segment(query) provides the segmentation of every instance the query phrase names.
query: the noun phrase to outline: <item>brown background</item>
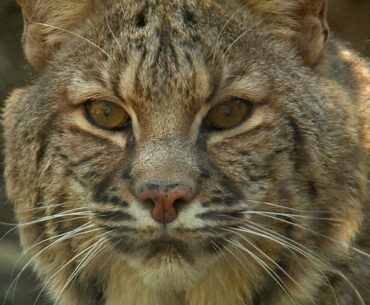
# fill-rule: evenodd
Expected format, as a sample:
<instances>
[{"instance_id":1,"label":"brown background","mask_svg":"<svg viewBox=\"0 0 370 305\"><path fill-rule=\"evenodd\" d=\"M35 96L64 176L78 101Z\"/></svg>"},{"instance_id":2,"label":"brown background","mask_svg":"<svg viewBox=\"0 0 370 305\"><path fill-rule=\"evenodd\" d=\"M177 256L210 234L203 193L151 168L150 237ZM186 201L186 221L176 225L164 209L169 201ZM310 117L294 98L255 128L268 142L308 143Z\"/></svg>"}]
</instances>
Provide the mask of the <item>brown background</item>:
<instances>
[{"instance_id":1,"label":"brown background","mask_svg":"<svg viewBox=\"0 0 370 305\"><path fill-rule=\"evenodd\" d=\"M23 58L20 40L22 29L22 19L20 12L14 0L0 0L0 105L12 89L19 87L31 80L32 76L31 71ZM25 259L18 260L20 257L20 251L18 245L16 232L12 232L3 237L12 227L0 224L0 305L18 305L47 304L45 300L40 299L35 303L36 298L40 289L32 273L28 270L22 274L18 283L15 291L10 291L7 299L4 298L12 282L21 269ZM352 43L355 48L366 56L370 58L370 0L330 0L329 21L331 28L341 36ZM7 222L13 222L13 217L10 206L5 200L2 175L0 175L0 221ZM0 164L0 172L2 172L2 161Z\"/></svg>"}]
</instances>

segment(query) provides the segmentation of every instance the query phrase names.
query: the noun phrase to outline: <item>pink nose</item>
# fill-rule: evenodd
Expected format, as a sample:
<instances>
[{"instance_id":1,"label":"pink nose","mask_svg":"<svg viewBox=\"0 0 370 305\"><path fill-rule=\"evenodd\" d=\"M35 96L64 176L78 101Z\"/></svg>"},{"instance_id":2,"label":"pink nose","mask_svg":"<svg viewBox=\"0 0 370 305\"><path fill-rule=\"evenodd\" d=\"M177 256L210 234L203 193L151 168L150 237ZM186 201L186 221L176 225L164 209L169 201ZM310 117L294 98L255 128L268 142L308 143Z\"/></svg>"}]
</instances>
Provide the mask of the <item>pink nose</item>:
<instances>
[{"instance_id":1,"label":"pink nose","mask_svg":"<svg viewBox=\"0 0 370 305\"><path fill-rule=\"evenodd\" d=\"M192 199L193 195L191 188L189 186L178 184L163 185L161 184L147 183L139 187L137 192L137 196L139 200L143 203L150 203L153 207L151 211L151 216L157 221L165 224L173 221L176 219L178 212L178 208L180 204L184 204L188 202Z\"/></svg>"}]
</instances>

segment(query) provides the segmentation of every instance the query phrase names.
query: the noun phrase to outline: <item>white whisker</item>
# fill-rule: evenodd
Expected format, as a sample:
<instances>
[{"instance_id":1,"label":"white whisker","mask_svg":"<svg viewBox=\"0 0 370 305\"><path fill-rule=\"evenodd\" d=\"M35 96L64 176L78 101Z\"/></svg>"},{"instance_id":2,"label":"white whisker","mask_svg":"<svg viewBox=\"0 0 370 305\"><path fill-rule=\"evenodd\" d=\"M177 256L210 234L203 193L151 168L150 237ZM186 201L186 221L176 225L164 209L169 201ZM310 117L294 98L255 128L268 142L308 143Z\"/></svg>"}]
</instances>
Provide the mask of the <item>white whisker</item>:
<instances>
[{"instance_id":1,"label":"white whisker","mask_svg":"<svg viewBox=\"0 0 370 305\"><path fill-rule=\"evenodd\" d=\"M281 279L269 265L252 252L245 247L239 243L233 240L228 240L226 241L232 244L241 250L246 253L254 259L266 272L277 284L284 292L293 303L293 304L297 304L296 303L283 283Z\"/></svg>"},{"instance_id":2,"label":"white whisker","mask_svg":"<svg viewBox=\"0 0 370 305\"><path fill-rule=\"evenodd\" d=\"M230 229L224 229L232 233L235 233L251 246L261 254L267 259L279 270L291 280L306 296L310 300L312 304L316 304L316 303L312 298L296 280L285 270L275 261L270 257L262 250L258 247L252 242L250 241L244 236L239 232L235 232L234 230Z\"/></svg>"},{"instance_id":3,"label":"white whisker","mask_svg":"<svg viewBox=\"0 0 370 305\"><path fill-rule=\"evenodd\" d=\"M64 29L60 27L44 23L36 22L33 23L42 26L47 27L61 31L67 33L83 40L87 42L99 50L106 55L109 59L111 58L109 54L102 48L95 43L83 36L74 32Z\"/></svg>"}]
</instances>

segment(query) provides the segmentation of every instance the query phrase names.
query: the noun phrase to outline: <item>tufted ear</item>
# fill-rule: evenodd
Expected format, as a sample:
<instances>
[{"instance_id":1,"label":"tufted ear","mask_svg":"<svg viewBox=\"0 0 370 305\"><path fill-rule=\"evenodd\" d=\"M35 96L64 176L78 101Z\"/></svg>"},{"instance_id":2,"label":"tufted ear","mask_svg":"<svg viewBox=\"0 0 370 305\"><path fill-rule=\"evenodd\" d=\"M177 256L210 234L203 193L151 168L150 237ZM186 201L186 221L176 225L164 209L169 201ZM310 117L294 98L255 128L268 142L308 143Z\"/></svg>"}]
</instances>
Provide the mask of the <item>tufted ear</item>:
<instances>
[{"instance_id":1,"label":"tufted ear","mask_svg":"<svg viewBox=\"0 0 370 305\"><path fill-rule=\"evenodd\" d=\"M26 58L36 71L40 71L44 67L45 63L51 56L54 50L66 39L68 39L68 32L84 20L91 10L93 5L93 0L17 0L17 3L21 6L24 18L24 24L23 45Z\"/></svg>"},{"instance_id":2,"label":"tufted ear","mask_svg":"<svg viewBox=\"0 0 370 305\"><path fill-rule=\"evenodd\" d=\"M245 0L250 8L254 11L263 15L266 22L271 23L274 32L284 36L284 38L292 42L303 57L305 64L311 66L316 64L320 58L329 34L328 24L326 20L327 14L327 0Z\"/></svg>"}]
</instances>

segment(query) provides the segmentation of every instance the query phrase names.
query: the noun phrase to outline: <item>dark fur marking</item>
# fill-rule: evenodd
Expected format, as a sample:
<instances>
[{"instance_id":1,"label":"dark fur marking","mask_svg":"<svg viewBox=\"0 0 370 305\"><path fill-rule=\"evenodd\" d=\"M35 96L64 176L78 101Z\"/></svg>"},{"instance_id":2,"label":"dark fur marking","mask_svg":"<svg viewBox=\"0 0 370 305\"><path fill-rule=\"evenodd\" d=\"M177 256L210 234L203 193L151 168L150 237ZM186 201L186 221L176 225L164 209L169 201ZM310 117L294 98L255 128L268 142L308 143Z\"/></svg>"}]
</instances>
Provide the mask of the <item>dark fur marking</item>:
<instances>
[{"instance_id":1,"label":"dark fur marking","mask_svg":"<svg viewBox=\"0 0 370 305\"><path fill-rule=\"evenodd\" d=\"M200 131L196 142L196 146L200 152L207 152L207 143L208 137L206 135L206 130L205 126L202 126ZM203 160L202 161L203 163Z\"/></svg>"},{"instance_id":2,"label":"dark fur marking","mask_svg":"<svg viewBox=\"0 0 370 305\"><path fill-rule=\"evenodd\" d=\"M128 165L130 162L128 162L132 159L133 155L135 152L135 148L136 148L135 144L135 140L134 136L132 132L130 132L127 137L125 149L125 161Z\"/></svg>"},{"instance_id":3,"label":"dark fur marking","mask_svg":"<svg viewBox=\"0 0 370 305\"><path fill-rule=\"evenodd\" d=\"M99 204L112 204L116 206L122 207L126 207L129 205L127 201L123 200L116 196L110 196L106 194L103 193L96 197L94 197L94 201Z\"/></svg>"},{"instance_id":4,"label":"dark fur marking","mask_svg":"<svg viewBox=\"0 0 370 305\"><path fill-rule=\"evenodd\" d=\"M37 149L36 157L36 161L38 165L39 167L39 165L42 161L46 152L47 146L47 144L45 143L41 143L41 144L38 150Z\"/></svg>"},{"instance_id":5,"label":"dark fur marking","mask_svg":"<svg viewBox=\"0 0 370 305\"><path fill-rule=\"evenodd\" d=\"M108 198L108 202L113 204L116 205L126 207L128 206L128 202L116 196L112 196Z\"/></svg>"},{"instance_id":6,"label":"dark fur marking","mask_svg":"<svg viewBox=\"0 0 370 305\"><path fill-rule=\"evenodd\" d=\"M208 179L210 178L210 174L208 170L204 168L200 168L200 177L203 179Z\"/></svg>"},{"instance_id":7,"label":"dark fur marking","mask_svg":"<svg viewBox=\"0 0 370 305\"><path fill-rule=\"evenodd\" d=\"M194 71L194 63L191 56L189 52L185 52L185 58L189 65L191 71Z\"/></svg>"},{"instance_id":8,"label":"dark fur marking","mask_svg":"<svg viewBox=\"0 0 370 305\"><path fill-rule=\"evenodd\" d=\"M285 182L280 184L277 191L279 198L284 199L290 199L293 195L291 191L287 185L290 182Z\"/></svg>"},{"instance_id":9,"label":"dark fur marking","mask_svg":"<svg viewBox=\"0 0 370 305\"><path fill-rule=\"evenodd\" d=\"M84 304L95 305L104 305L105 303L105 298L103 290L103 284L99 283L97 278L92 279L92 280L87 283L85 283L85 281L81 279L81 273L79 273L76 277L75 281L74 281L77 285L79 292L80 295L85 295Z\"/></svg>"},{"instance_id":10,"label":"dark fur marking","mask_svg":"<svg viewBox=\"0 0 370 305\"><path fill-rule=\"evenodd\" d=\"M119 211L121 212L110 212L98 213L94 216L98 219L110 222L111 221L117 222L121 222L126 221L133 220L133 218L130 214L123 212Z\"/></svg>"},{"instance_id":11,"label":"dark fur marking","mask_svg":"<svg viewBox=\"0 0 370 305\"><path fill-rule=\"evenodd\" d=\"M93 290L93 294L97 305L104 305L106 301L105 298L104 292L103 285L100 284L97 279L94 279L91 286L90 286Z\"/></svg>"},{"instance_id":12,"label":"dark fur marking","mask_svg":"<svg viewBox=\"0 0 370 305\"><path fill-rule=\"evenodd\" d=\"M86 183L85 183L84 179L82 179L79 177L77 175L74 171L68 168L66 168L64 174L66 175L64 176L72 179L79 183L80 185L86 187Z\"/></svg>"},{"instance_id":13,"label":"dark fur marking","mask_svg":"<svg viewBox=\"0 0 370 305\"><path fill-rule=\"evenodd\" d=\"M142 48L142 52L141 56L140 61L135 72L134 87L138 92L144 92L142 85L140 84L140 80L139 76L142 70L143 70L142 67L147 56L147 49L143 46Z\"/></svg>"},{"instance_id":14,"label":"dark fur marking","mask_svg":"<svg viewBox=\"0 0 370 305\"><path fill-rule=\"evenodd\" d=\"M226 241L225 238L209 238L204 242L204 246L203 247L205 251L215 254L219 254L223 253L223 250L226 245Z\"/></svg>"},{"instance_id":15,"label":"dark fur marking","mask_svg":"<svg viewBox=\"0 0 370 305\"><path fill-rule=\"evenodd\" d=\"M60 158L68 162L70 161L68 156L62 153L58 153L58 156L62 157Z\"/></svg>"},{"instance_id":16,"label":"dark fur marking","mask_svg":"<svg viewBox=\"0 0 370 305\"><path fill-rule=\"evenodd\" d=\"M137 229L127 226L122 225L118 226L112 227L108 224L103 224L105 225L100 225L105 228L110 229L115 228L114 233L109 234L116 237L120 237L125 234L130 233L135 233L139 232Z\"/></svg>"},{"instance_id":17,"label":"dark fur marking","mask_svg":"<svg viewBox=\"0 0 370 305\"><path fill-rule=\"evenodd\" d=\"M193 12L192 12L187 8L185 8L183 13L183 17L184 23L187 28L189 27L193 27L196 23L195 16Z\"/></svg>"},{"instance_id":18,"label":"dark fur marking","mask_svg":"<svg viewBox=\"0 0 370 305\"><path fill-rule=\"evenodd\" d=\"M160 190L160 186L159 184L148 183L145 187L150 191L159 192Z\"/></svg>"},{"instance_id":19,"label":"dark fur marking","mask_svg":"<svg viewBox=\"0 0 370 305\"><path fill-rule=\"evenodd\" d=\"M239 211L210 211L206 212L196 215L197 219L198 218L215 221L229 221L239 219L243 219L243 211L237 210Z\"/></svg>"},{"instance_id":20,"label":"dark fur marking","mask_svg":"<svg viewBox=\"0 0 370 305\"><path fill-rule=\"evenodd\" d=\"M262 303L262 297L260 293L255 292L254 297L253 295L252 305L261 305ZM245 303L246 305L250 303Z\"/></svg>"},{"instance_id":21,"label":"dark fur marking","mask_svg":"<svg viewBox=\"0 0 370 305\"><path fill-rule=\"evenodd\" d=\"M98 203L105 202L108 200L108 196L105 192L108 190L111 185L113 180L114 175L112 174L115 172L110 172L103 178L95 188L94 194L93 196L93 200Z\"/></svg>"},{"instance_id":22,"label":"dark fur marking","mask_svg":"<svg viewBox=\"0 0 370 305\"><path fill-rule=\"evenodd\" d=\"M235 182L230 179L226 176L223 176L222 178L221 185L222 185L229 190L229 192L235 196L235 199L240 200L243 198L243 195L239 188L235 183Z\"/></svg>"},{"instance_id":23,"label":"dark fur marking","mask_svg":"<svg viewBox=\"0 0 370 305\"><path fill-rule=\"evenodd\" d=\"M145 7L144 10L141 11L136 17L136 26L139 28L144 28L147 24L147 20L145 14Z\"/></svg>"},{"instance_id":24,"label":"dark fur marking","mask_svg":"<svg viewBox=\"0 0 370 305\"><path fill-rule=\"evenodd\" d=\"M37 141L40 145L37 152L36 157L37 164L39 167L39 165L42 161L46 153L48 144L48 141L51 135L50 131L53 127L56 115L57 114L53 114L47 121L44 126L44 127L37 135Z\"/></svg>"},{"instance_id":25,"label":"dark fur marking","mask_svg":"<svg viewBox=\"0 0 370 305\"><path fill-rule=\"evenodd\" d=\"M314 181L309 181L307 182L308 186L308 192L312 197L313 199L317 198L318 194L318 190Z\"/></svg>"},{"instance_id":26,"label":"dark fur marking","mask_svg":"<svg viewBox=\"0 0 370 305\"><path fill-rule=\"evenodd\" d=\"M311 160L308 154L305 152L304 147L304 138L301 131L299 126L293 118L289 117L289 125L293 133L294 147L294 164L296 169L298 169L304 166L307 166Z\"/></svg>"},{"instance_id":27,"label":"dark fur marking","mask_svg":"<svg viewBox=\"0 0 370 305\"><path fill-rule=\"evenodd\" d=\"M126 168L123 172L122 177L124 180L128 180L132 179L132 175L131 170L130 168Z\"/></svg>"},{"instance_id":28,"label":"dark fur marking","mask_svg":"<svg viewBox=\"0 0 370 305\"><path fill-rule=\"evenodd\" d=\"M226 194L219 196L215 196L211 197L208 201L202 203L203 208L204 207L207 207L211 205L217 205L221 204L229 206L237 204L240 200L241 199L232 194Z\"/></svg>"},{"instance_id":29,"label":"dark fur marking","mask_svg":"<svg viewBox=\"0 0 370 305\"><path fill-rule=\"evenodd\" d=\"M82 136L86 138L89 138L96 142L97 142L101 145L107 146L111 146L113 145L111 141L108 140L93 134L80 128L76 126L70 126L69 129L68 129L71 134L75 135L77 134Z\"/></svg>"},{"instance_id":30,"label":"dark fur marking","mask_svg":"<svg viewBox=\"0 0 370 305\"><path fill-rule=\"evenodd\" d=\"M70 165L72 167L78 167L98 157L100 155L98 154L93 154L95 155L88 156L83 158L78 161L74 162L71 162Z\"/></svg>"},{"instance_id":31,"label":"dark fur marking","mask_svg":"<svg viewBox=\"0 0 370 305\"><path fill-rule=\"evenodd\" d=\"M112 243L114 248L119 251L119 252L128 254L129 253L133 252L134 248L132 241L129 240L127 236L127 235L116 236L108 234L108 240Z\"/></svg>"}]
</instances>

